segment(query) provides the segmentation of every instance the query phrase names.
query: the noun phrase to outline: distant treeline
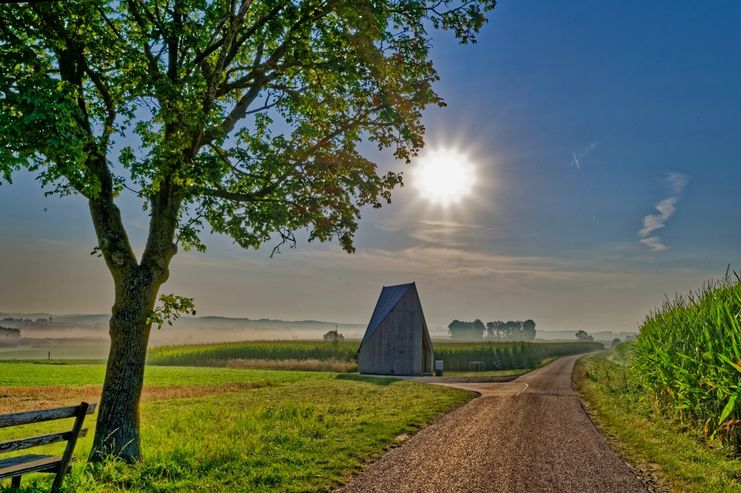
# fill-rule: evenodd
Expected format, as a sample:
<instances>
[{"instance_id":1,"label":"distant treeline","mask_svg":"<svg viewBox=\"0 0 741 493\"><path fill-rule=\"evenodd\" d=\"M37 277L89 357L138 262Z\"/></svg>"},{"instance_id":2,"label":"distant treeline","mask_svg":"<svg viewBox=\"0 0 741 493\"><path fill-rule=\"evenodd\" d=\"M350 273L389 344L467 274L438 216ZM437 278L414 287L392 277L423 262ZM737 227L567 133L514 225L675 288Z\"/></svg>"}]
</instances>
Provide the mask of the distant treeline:
<instances>
[{"instance_id":1,"label":"distant treeline","mask_svg":"<svg viewBox=\"0 0 741 493\"><path fill-rule=\"evenodd\" d=\"M12 328L8 328L0 326L0 338L18 338L22 335L19 329Z\"/></svg>"},{"instance_id":2,"label":"distant treeline","mask_svg":"<svg viewBox=\"0 0 741 493\"><path fill-rule=\"evenodd\" d=\"M471 322L455 320L449 324L448 328L451 336L454 340L476 341L485 339L503 341L510 341L533 340L536 334L535 326L535 322L531 319L523 321L491 321L484 324L481 320L477 319Z\"/></svg>"}]
</instances>

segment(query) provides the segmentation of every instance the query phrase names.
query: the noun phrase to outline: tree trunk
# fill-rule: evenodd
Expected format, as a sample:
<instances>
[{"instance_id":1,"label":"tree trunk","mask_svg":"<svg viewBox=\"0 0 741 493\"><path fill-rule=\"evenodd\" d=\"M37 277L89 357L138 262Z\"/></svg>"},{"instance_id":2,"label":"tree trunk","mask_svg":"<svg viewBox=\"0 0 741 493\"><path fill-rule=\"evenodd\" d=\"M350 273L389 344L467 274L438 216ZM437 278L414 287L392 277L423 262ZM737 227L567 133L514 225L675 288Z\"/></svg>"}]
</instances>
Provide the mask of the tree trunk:
<instances>
[{"instance_id":1,"label":"tree trunk","mask_svg":"<svg viewBox=\"0 0 741 493\"><path fill-rule=\"evenodd\" d=\"M152 311L160 285L159 280L153 275L140 267L116 283L116 293L109 330L111 342L106 372L97 421L96 431L90 460L98 463L106 457L113 456L130 463L139 460L141 456L139 417L139 402L142 390L146 353L151 326L148 322L148 317Z\"/></svg>"}]
</instances>

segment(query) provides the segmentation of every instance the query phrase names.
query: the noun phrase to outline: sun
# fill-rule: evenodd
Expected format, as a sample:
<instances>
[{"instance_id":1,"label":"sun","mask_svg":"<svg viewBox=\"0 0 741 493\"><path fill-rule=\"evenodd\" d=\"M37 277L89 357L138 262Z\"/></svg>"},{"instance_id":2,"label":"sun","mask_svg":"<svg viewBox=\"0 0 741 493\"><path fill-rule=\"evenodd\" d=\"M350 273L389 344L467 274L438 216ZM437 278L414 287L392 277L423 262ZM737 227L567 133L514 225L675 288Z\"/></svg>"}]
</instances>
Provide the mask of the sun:
<instances>
[{"instance_id":1,"label":"sun","mask_svg":"<svg viewBox=\"0 0 741 493\"><path fill-rule=\"evenodd\" d=\"M420 157L412 172L413 184L423 198L432 203L447 206L459 202L472 193L476 180L474 165L470 160L467 155L455 149L437 148L428 151Z\"/></svg>"}]
</instances>

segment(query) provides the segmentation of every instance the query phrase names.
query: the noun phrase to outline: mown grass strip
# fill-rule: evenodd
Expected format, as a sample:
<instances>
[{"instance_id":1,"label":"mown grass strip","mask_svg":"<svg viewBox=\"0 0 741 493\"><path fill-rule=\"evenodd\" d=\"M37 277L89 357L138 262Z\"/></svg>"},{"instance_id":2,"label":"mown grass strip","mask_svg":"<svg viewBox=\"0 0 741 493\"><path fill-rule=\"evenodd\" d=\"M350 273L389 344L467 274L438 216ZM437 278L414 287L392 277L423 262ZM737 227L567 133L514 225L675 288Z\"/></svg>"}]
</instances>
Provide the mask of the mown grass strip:
<instances>
[{"instance_id":1,"label":"mown grass strip","mask_svg":"<svg viewBox=\"0 0 741 493\"><path fill-rule=\"evenodd\" d=\"M712 448L708 447L700 430L688 428L675 419L666 418L654 408L633 368L628 363L625 352L626 346L621 346L621 352L584 357L577 363L574 374L575 384L597 424L608 437L614 449L627 461L639 470L655 474L663 485L676 492L692 492L703 493L741 491L741 464L728 446Z\"/></svg>"}]
</instances>

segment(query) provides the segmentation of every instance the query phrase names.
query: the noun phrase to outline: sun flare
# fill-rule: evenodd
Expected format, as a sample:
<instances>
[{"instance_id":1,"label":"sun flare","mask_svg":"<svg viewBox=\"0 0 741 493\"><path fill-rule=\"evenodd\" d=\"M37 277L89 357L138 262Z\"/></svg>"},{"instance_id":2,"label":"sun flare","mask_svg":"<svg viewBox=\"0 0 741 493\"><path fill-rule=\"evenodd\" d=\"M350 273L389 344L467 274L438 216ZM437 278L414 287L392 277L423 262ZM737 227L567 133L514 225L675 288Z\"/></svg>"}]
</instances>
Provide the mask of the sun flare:
<instances>
[{"instance_id":1,"label":"sun flare","mask_svg":"<svg viewBox=\"0 0 741 493\"><path fill-rule=\"evenodd\" d=\"M413 171L413 182L418 191L423 198L433 203L445 206L459 202L471 193L476 181L474 166L468 156L455 149L438 148L430 150L421 156Z\"/></svg>"}]
</instances>

